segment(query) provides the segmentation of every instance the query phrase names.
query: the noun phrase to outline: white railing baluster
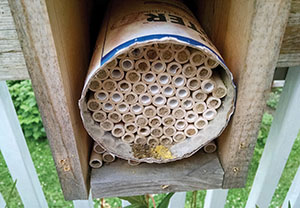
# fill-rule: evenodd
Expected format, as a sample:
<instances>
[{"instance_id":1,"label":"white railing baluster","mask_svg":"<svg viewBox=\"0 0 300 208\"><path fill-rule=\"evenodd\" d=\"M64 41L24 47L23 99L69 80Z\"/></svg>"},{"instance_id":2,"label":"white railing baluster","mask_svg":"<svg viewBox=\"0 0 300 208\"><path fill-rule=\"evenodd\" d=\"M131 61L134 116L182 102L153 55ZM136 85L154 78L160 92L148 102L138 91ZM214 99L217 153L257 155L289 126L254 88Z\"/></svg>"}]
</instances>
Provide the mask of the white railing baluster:
<instances>
[{"instance_id":1,"label":"white railing baluster","mask_svg":"<svg viewBox=\"0 0 300 208\"><path fill-rule=\"evenodd\" d=\"M296 137L299 131L300 125L300 112L299 108L300 100L300 67L291 67L288 71L284 88L282 92L274 118L260 163L253 184L247 203L246 208L252 208L256 206L263 207L268 207L273 195L283 170Z\"/></svg>"},{"instance_id":2,"label":"white railing baluster","mask_svg":"<svg viewBox=\"0 0 300 208\"><path fill-rule=\"evenodd\" d=\"M168 208L183 208L185 207L186 193L187 192L177 192L171 197Z\"/></svg>"},{"instance_id":3,"label":"white railing baluster","mask_svg":"<svg viewBox=\"0 0 300 208\"><path fill-rule=\"evenodd\" d=\"M6 203L2 195L1 194L0 192L0 208L5 208L6 204Z\"/></svg>"},{"instance_id":4,"label":"white railing baluster","mask_svg":"<svg viewBox=\"0 0 300 208\"><path fill-rule=\"evenodd\" d=\"M131 203L129 203L129 202L125 200L121 200L122 204L122 207L125 207L131 205Z\"/></svg>"},{"instance_id":5,"label":"white railing baluster","mask_svg":"<svg viewBox=\"0 0 300 208\"><path fill-rule=\"evenodd\" d=\"M204 208L223 208L225 206L227 197L228 190L226 189L217 189L213 190L207 190L207 191L204 203Z\"/></svg>"},{"instance_id":6,"label":"white railing baluster","mask_svg":"<svg viewBox=\"0 0 300 208\"><path fill-rule=\"evenodd\" d=\"M34 166L23 134L7 87L5 81L0 81L0 149L7 164L8 168L13 180L17 180L16 187L19 193L23 203L25 207L44 207L42 208L48 207Z\"/></svg>"},{"instance_id":7,"label":"white railing baluster","mask_svg":"<svg viewBox=\"0 0 300 208\"><path fill-rule=\"evenodd\" d=\"M296 208L300 207L300 167L299 167L297 172L295 176L291 186L290 187L286 197L283 204L282 208L288 208L288 202L290 202L292 208Z\"/></svg>"},{"instance_id":8,"label":"white railing baluster","mask_svg":"<svg viewBox=\"0 0 300 208\"><path fill-rule=\"evenodd\" d=\"M88 200L73 200L73 202L74 208L93 208L94 206L94 205L91 192L90 192Z\"/></svg>"}]
</instances>

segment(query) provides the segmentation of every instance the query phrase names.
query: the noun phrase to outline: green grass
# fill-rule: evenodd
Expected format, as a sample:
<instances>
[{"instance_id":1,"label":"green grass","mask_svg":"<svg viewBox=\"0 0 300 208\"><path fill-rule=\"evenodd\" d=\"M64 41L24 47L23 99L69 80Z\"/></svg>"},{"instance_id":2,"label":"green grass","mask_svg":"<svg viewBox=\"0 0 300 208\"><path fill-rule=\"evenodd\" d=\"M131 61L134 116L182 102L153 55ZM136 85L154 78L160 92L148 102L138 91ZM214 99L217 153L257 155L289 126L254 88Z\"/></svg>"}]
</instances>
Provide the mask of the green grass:
<instances>
[{"instance_id":1,"label":"green grass","mask_svg":"<svg viewBox=\"0 0 300 208\"><path fill-rule=\"evenodd\" d=\"M49 207L73 207L72 202L64 200L57 174L49 146L47 140L36 140L27 138L27 143L41 184ZM249 169L248 179L245 188L229 190L227 199L226 208L235 208L244 207L247 201L255 175L263 150L271 124L273 119L272 112L276 107L282 89L275 89L271 94L268 104L269 108L268 113L265 113L262 120L257 142ZM286 165L270 205L270 208L280 207L284 200L291 183L300 163L300 135L298 135L297 139L296 139ZM8 199L9 191L13 185L13 181L10 175L2 155L0 154L0 191L6 201ZM10 202L10 207L23 207L18 191L14 190ZM196 207L200 208L204 206L204 202L206 191L197 191ZM104 200L112 207L121 207L121 200L117 198L109 198ZM192 198L193 192L187 192L186 208L192 208ZM165 194L153 195L157 204L162 200ZM95 199L95 207L100 207L100 199Z\"/></svg>"}]
</instances>

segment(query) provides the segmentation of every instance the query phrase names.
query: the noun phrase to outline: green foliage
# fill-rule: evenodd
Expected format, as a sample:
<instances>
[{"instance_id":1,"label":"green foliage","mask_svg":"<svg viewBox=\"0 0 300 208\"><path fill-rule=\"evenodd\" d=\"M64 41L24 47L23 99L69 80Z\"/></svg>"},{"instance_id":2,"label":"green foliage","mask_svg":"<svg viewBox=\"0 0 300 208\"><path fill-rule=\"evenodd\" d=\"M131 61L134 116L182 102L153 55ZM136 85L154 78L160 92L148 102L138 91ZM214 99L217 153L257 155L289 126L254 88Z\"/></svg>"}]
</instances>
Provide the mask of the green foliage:
<instances>
[{"instance_id":1,"label":"green foliage","mask_svg":"<svg viewBox=\"0 0 300 208\"><path fill-rule=\"evenodd\" d=\"M45 139L46 137L39 111L37 105L35 97L31 84L30 80L25 80L23 81L9 81L7 82L12 99L19 119L24 134L26 138L31 138L36 140L41 139Z\"/></svg>"},{"instance_id":2,"label":"green foliage","mask_svg":"<svg viewBox=\"0 0 300 208\"><path fill-rule=\"evenodd\" d=\"M149 203L147 200L147 197L145 195L141 195L139 196L123 197L119 197L119 198L127 201L132 204L128 206L125 207L128 208L147 208Z\"/></svg>"},{"instance_id":3,"label":"green foliage","mask_svg":"<svg viewBox=\"0 0 300 208\"><path fill-rule=\"evenodd\" d=\"M260 129L258 134L257 143L258 147L257 150L259 150L263 151L263 148L266 142L267 137L269 133L271 125L273 120L273 116L272 115L268 113L264 113L261 124Z\"/></svg>"},{"instance_id":4,"label":"green foliage","mask_svg":"<svg viewBox=\"0 0 300 208\"><path fill-rule=\"evenodd\" d=\"M13 194L13 193L16 188L16 185L17 181L16 179L12 185L11 189L9 190L9 194L7 200L6 199L6 204L5 208L7 208L11 207L10 204Z\"/></svg>"},{"instance_id":5,"label":"green foliage","mask_svg":"<svg viewBox=\"0 0 300 208\"><path fill-rule=\"evenodd\" d=\"M169 192L171 193L168 193L157 207L158 208L167 208L169 204L171 198L174 194L174 192Z\"/></svg>"},{"instance_id":6,"label":"green foliage","mask_svg":"<svg viewBox=\"0 0 300 208\"><path fill-rule=\"evenodd\" d=\"M270 92L269 98L267 102L267 106L268 106L273 109L275 110L279 101L280 96L282 91L282 88L273 88L271 94Z\"/></svg>"}]
</instances>

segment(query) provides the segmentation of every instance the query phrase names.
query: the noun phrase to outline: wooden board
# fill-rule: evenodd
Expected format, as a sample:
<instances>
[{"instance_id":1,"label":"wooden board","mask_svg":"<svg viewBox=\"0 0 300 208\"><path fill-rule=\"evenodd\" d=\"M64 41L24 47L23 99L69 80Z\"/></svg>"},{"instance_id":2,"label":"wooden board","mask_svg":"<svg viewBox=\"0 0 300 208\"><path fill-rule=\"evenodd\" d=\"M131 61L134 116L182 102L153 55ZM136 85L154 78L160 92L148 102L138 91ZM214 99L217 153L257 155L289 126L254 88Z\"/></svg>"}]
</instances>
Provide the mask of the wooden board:
<instances>
[{"instance_id":1,"label":"wooden board","mask_svg":"<svg viewBox=\"0 0 300 208\"><path fill-rule=\"evenodd\" d=\"M77 104L82 87L89 61L89 41L88 6L85 1L76 0L71 3L68 1L19 1L9 0L11 10L16 24L16 28L21 41L25 59L28 67L37 101L50 144L63 191L64 195L67 200L76 199L87 199L89 191L89 169L88 164L90 145L90 140L85 131L82 125Z\"/></svg>"},{"instance_id":2,"label":"wooden board","mask_svg":"<svg viewBox=\"0 0 300 208\"><path fill-rule=\"evenodd\" d=\"M28 79L29 77L25 63L24 57L20 45L12 15L8 4L7 0L0 0L0 80L11 80Z\"/></svg>"},{"instance_id":3,"label":"wooden board","mask_svg":"<svg viewBox=\"0 0 300 208\"><path fill-rule=\"evenodd\" d=\"M290 5L290 0L247 1L245 0L214 0L212 1L200 1L198 7L199 21L224 58L227 65L233 73L235 81L238 87L238 94L235 113L228 127L218 140L220 160L225 172L223 188L243 187L246 181L248 168L253 152L266 100L265 93L270 89L274 71L278 57L281 42L287 21Z\"/></svg>"},{"instance_id":4,"label":"wooden board","mask_svg":"<svg viewBox=\"0 0 300 208\"><path fill-rule=\"evenodd\" d=\"M190 158L175 162L163 164L148 164L144 163L137 166L129 166L125 160L118 159L116 162L106 165L99 169L92 169L91 180L92 198L97 198L117 196L127 196L140 195L150 193L159 193L176 192L192 190L222 188L223 175L224 173L216 153L211 154L207 154L202 151L200 151Z\"/></svg>"}]
</instances>

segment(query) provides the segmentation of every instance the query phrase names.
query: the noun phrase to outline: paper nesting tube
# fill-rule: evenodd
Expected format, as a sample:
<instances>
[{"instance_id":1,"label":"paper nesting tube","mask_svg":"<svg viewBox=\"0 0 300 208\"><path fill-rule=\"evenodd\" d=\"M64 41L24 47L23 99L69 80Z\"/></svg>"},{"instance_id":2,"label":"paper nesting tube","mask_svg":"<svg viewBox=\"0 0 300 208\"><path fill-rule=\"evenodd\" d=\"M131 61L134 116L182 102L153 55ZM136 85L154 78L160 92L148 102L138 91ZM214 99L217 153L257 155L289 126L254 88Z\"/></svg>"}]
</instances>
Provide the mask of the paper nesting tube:
<instances>
[{"instance_id":1,"label":"paper nesting tube","mask_svg":"<svg viewBox=\"0 0 300 208\"><path fill-rule=\"evenodd\" d=\"M100 127L105 131L111 131L112 130L114 126L113 122L109 120L106 120L100 123Z\"/></svg>"},{"instance_id":2,"label":"paper nesting tube","mask_svg":"<svg viewBox=\"0 0 300 208\"><path fill-rule=\"evenodd\" d=\"M125 126L124 127L126 132L128 133L132 133L132 134L136 132L137 132L137 125L134 123L125 123Z\"/></svg>"},{"instance_id":3,"label":"paper nesting tube","mask_svg":"<svg viewBox=\"0 0 300 208\"><path fill-rule=\"evenodd\" d=\"M209 79L212 75L212 70L210 68L203 66L201 67L199 67L197 73L197 77L201 80Z\"/></svg>"},{"instance_id":4,"label":"paper nesting tube","mask_svg":"<svg viewBox=\"0 0 300 208\"><path fill-rule=\"evenodd\" d=\"M141 82L137 82L139 83L135 83L133 86L133 92L137 94L141 94L146 92L147 91L147 87L145 83Z\"/></svg>"},{"instance_id":5,"label":"paper nesting tube","mask_svg":"<svg viewBox=\"0 0 300 208\"><path fill-rule=\"evenodd\" d=\"M163 129L160 127L153 127L155 128L151 128L151 134L150 132L151 136L152 136L156 138L158 138L163 135Z\"/></svg>"},{"instance_id":6,"label":"paper nesting tube","mask_svg":"<svg viewBox=\"0 0 300 208\"><path fill-rule=\"evenodd\" d=\"M134 142L135 138L134 134L132 133L126 133L121 137L123 138L121 138L123 142L130 144L130 143Z\"/></svg>"},{"instance_id":7,"label":"paper nesting tube","mask_svg":"<svg viewBox=\"0 0 300 208\"><path fill-rule=\"evenodd\" d=\"M203 147L204 152L208 153L212 153L216 151L217 147L214 141L212 142L211 142L207 144Z\"/></svg>"},{"instance_id":8,"label":"paper nesting tube","mask_svg":"<svg viewBox=\"0 0 300 208\"><path fill-rule=\"evenodd\" d=\"M183 87L186 83L186 78L184 76L180 75L176 75L173 77L172 84L172 85L178 88L179 87Z\"/></svg>"},{"instance_id":9,"label":"paper nesting tube","mask_svg":"<svg viewBox=\"0 0 300 208\"><path fill-rule=\"evenodd\" d=\"M102 156L104 162L109 163L113 162L115 159L115 155L111 153L107 152L105 152Z\"/></svg>"},{"instance_id":10,"label":"paper nesting tube","mask_svg":"<svg viewBox=\"0 0 300 208\"><path fill-rule=\"evenodd\" d=\"M159 144L159 139L158 138L150 137L152 136L148 137L147 142L147 144L151 146L155 146Z\"/></svg>"},{"instance_id":11,"label":"paper nesting tube","mask_svg":"<svg viewBox=\"0 0 300 208\"><path fill-rule=\"evenodd\" d=\"M208 97L206 101L207 107L209 108L218 109L221 105L221 100L218 98L211 96L212 97Z\"/></svg>"},{"instance_id":12,"label":"paper nesting tube","mask_svg":"<svg viewBox=\"0 0 300 208\"><path fill-rule=\"evenodd\" d=\"M106 79L103 83L103 87L102 85L104 91L110 92L114 91L117 87L117 85L116 81L109 79L107 81Z\"/></svg>"},{"instance_id":13,"label":"paper nesting tube","mask_svg":"<svg viewBox=\"0 0 300 208\"><path fill-rule=\"evenodd\" d=\"M132 88L131 84L127 81L125 80L123 80L119 82L118 85L118 90L123 93L125 93L130 92Z\"/></svg>"},{"instance_id":14,"label":"paper nesting tube","mask_svg":"<svg viewBox=\"0 0 300 208\"><path fill-rule=\"evenodd\" d=\"M167 69L167 73L171 75L172 76L179 75L181 73L182 69L182 65L176 62L172 62L168 64Z\"/></svg>"},{"instance_id":15,"label":"paper nesting tube","mask_svg":"<svg viewBox=\"0 0 300 208\"><path fill-rule=\"evenodd\" d=\"M150 62L148 60L144 59L139 59L141 60L137 60L135 64L135 69L140 72L144 73L149 71L150 69Z\"/></svg>"},{"instance_id":16,"label":"paper nesting tube","mask_svg":"<svg viewBox=\"0 0 300 208\"><path fill-rule=\"evenodd\" d=\"M105 112L110 113L108 112L113 112L115 109L115 104L107 102L102 105L102 110Z\"/></svg>"},{"instance_id":17,"label":"paper nesting tube","mask_svg":"<svg viewBox=\"0 0 300 208\"><path fill-rule=\"evenodd\" d=\"M195 122L194 124L196 128L200 130L203 129L208 125L208 121L202 117L199 117Z\"/></svg>"},{"instance_id":18,"label":"paper nesting tube","mask_svg":"<svg viewBox=\"0 0 300 208\"><path fill-rule=\"evenodd\" d=\"M160 143L163 145L168 145L172 144L173 140L171 137L166 136L162 136L160 139Z\"/></svg>"},{"instance_id":19,"label":"paper nesting tube","mask_svg":"<svg viewBox=\"0 0 300 208\"><path fill-rule=\"evenodd\" d=\"M183 119L185 117L186 113L186 111L182 108L178 107L180 108L176 108L172 110L172 115L173 115L175 119Z\"/></svg>"},{"instance_id":20,"label":"paper nesting tube","mask_svg":"<svg viewBox=\"0 0 300 208\"><path fill-rule=\"evenodd\" d=\"M152 62L158 59L159 55L158 51L153 47L149 47L147 48L146 48L144 56L146 59Z\"/></svg>"},{"instance_id":21,"label":"paper nesting tube","mask_svg":"<svg viewBox=\"0 0 300 208\"><path fill-rule=\"evenodd\" d=\"M94 95L94 98L100 101L101 102L105 102L109 99L109 95L106 91L102 90L97 90Z\"/></svg>"},{"instance_id":22,"label":"paper nesting tube","mask_svg":"<svg viewBox=\"0 0 300 208\"><path fill-rule=\"evenodd\" d=\"M188 111L187 113L186 111L185 120L189 123L194 123L198 118L198 114L196 112L192 111Z\"/></svg>"},{"instance_id":23,"label":"paper nesting tube","mask_svg":"<svg viewBox=\"0 0 300 208\"><path fill-rule=\"evenodd\" d=\"M101 81L97 79L93 79L90 83L89 86L89 90L94 91L92 92L96 92L96 91L101 89L102 85Z\"/></svg>"},{"instance_id":24,"label":"paper nesting tube","mask_svg":"<svg viewBox=\"0 0 300 208\"><path fill-rule=\"evenodd\" d=\"M116 137L122 137L125 133L125 129L123 124L116 124L112 130L112 135Z\"/></svg>"},{"instance_id":25,"label":"paper nesting tube","mask_svg":"<svg viewBox=\"0 0 300 208\"><path fill-rule=\"evenodd\" d=\"M149 126L153 127L151 128L158 127L162 124L161 118L159 116L155 116L151 118L149 118Z\"/></svg>"},{"instance_id":26,"label":"paper nesting tube","mask_svg":"<svg viewBox=\"0 0 300 208\"><path fill-rule=\"evenodd\" d=\"M206 100L207 96L208 95L201 90L196 90L198 91L193 92L192 97L195 102L201 102L205 100Z\"/></svg>"},{"instance_id":27,"label":"paper nesting tube","mask_svg":"<svg viewBox=\"0 0 300 208\"><path fill-rule=\"evenodd\" d=\"M160 93L161 91L161 86L160 86L156 83L152 83L154 84L150 84L148 87L148 93L150 93L152 95L156 95Z\"/></svg>"},{"instance_id":28,"label":"paper nesting tube","mask_svg":"<svg viewBox=\"0 0 300 208\"><path fill-rule=\"evenodd\" d=\"M177 131L175 127L173 126L165 126L163 129L163 133L167 136L174 136L175 135Z\"/></svg>"},{"instance_id":29,"label":"paper nesting tube","mask_svg":"<svg viewBox=\"0 0 300 208\"><path fill-rule=\"evenodd\" d=\"M91 111L97 111L101 108L101 104L95 99L90 99L87 103L87 108Z\"/></svg>"},{"instance_id":30,"label":"paper nesting tube","mask_svg":"<svg viewBox=\"0 0 300 208\"><path fill-rule=\"evenodd\" d=\"M197 78L190 78L189 80L188 78L187 84L187 88L193 91L198 90L201 86L201 81Z\"/></svg>"},{"instance_id":31,"label":"paper nesting tube","mask_svg":"<svg viewBox=\"0 0 300 208\"><path fill-rule=\"evenodd\" d=\"M172 44L166 43L157 43L153 45L155 46L154 47L160 51L162 51L167 50L170 46Z\"/></svg>"},{"instance_id":32,"label":"paper nesting tube","mask_svg":"<svg viewBox=\"0 0 300 208\"><path fill-rule=\"evenodd\" d=\"M104 69L102 69L95 75L97 79L102 80L100 81L105 80L109 77L109 73L108 69L102 68Z\"/></svg>"},{"instance_id":33,"label":"paper nesting tube","mask_svg":"<svg viewBox=\"0 0 300 208\"><path fill-rule=\"evenodd\" d=\"M194 65L187 63L189 64L185 64L182 69L182 73L186 78L190 78L195 77L197 73L197 69L196 66L192 66Z\"/></svg>"},{"instance_id":34,"label":"paper nesting tube","mask_svg":"<svg viewBox=\"0 0 300 208\"><path fill-rule=\"evenodd\" d=\"M119 59L120 60L125 58L126 56L127 58L127 53L121 53L123 54L119 54L117 57L117 59Z\"/></svg>"},{"instance_id":35,"label":"paper nesting tube","mask_svg":"<svg viewBox=\"0 0 300 208\"><path fill-rule=\"evenodd\" d=\"M135 122L138 126L139 127L146 127L148 123L148 119L143 115L140 115L136 117Z\"/></svg>"},{"instance_id":36,"label":"paper nesting tube","mask_svg":"<svg viewBox=\"0 0 300 208\"><path fill-rule=\"evenodd\" d=\"M191 55L190 58L190 63L195 66L199 66L204 63L205 59L206 59L205 55L201 52L196 50L194 50Z\"/></svg>"},{"instance_id":37,"label":"paper nesting tube","mask_svg":"<svg viewBox=\"0 0 300 208\"><path fill-rule=\"evenodd\" d=\"M177 52L182 51L186 49L186 46L179 44L171 44L171 48L172 50Z\"/></svg>"},{"instance_id":38,"label":"paper nesting tube","mask_svg":"<svg viewBox=\"0 0 300 208\"><path fill-rule=\"evenodd\" d=\"M128 82L133 83L139 82L141 78L139 73L135 71L131 71L133 70L130 71L129 70L126 74L125 78Z\"/></svg>"},{"instance_id":39,"label":"paper nesting tube","mask_svg":"<svg viewBox=\"0 0 300 208\"><path fill-rule=\"evenodd\" d=\"M110 112L108 115L108 119L114 123L117 123L121 122L122 117L120 113L116 112Z\"/></svg>"},{"instance_id":40,"label":"paper nesting tube","mask_svg":"<svg viewBox=\"0 0 300 208\"><path fill-rule=\"evenodd\" d=\"M151 132L149 127L147 126L143 126L145 127L139 127L137 131L138 135L144 137L148 136L148 134L149 136Z\"/></svg>"},{"instance_id":41,"label":"paper nesting tube","mask_svg":"<svg viewBox=\"0 0 300 208\"><path fill-rule=\"evenodd\" d=\"M205 79L207 80L203 80L201 84L201 90L205 93L210 93L214 91L216 84L213 80L209 79Z\"/></svg>"},{"instance_id":42,"label":"paper nesting tube","mask_svg":"<svg viewBox=\"0 0 300 208\"><path fill-rule=\"evenodd\" d=\"M178 107L180 103L179 99L176 97L170 97L172 98L168 98L167 105L170 109L174 109Z\"/></svg>"},{"instance_id":43,"label":"paper nesting tube","mask_svg":"<svg viewBox=\"0 0 300 208\"><path fill-rule=\"evenodd\" d=\"M207 107L206 103L202 101L195 103L194 108L193 106L193 111L196 113L200 114L204 112L205 110L206 112Z\"/></svg>"},{"instance_id":44,"label":"paper nesting tube","mask_svg":"<svg viewBox=\"0 0 300 208\"><path fill-rule=\"evenodd\" d=\"M114 59L109 63L108 62L107 67L111 69L117 66L118 62L116 59Z\"/></svg>"},{"instance_id":45,"label":"paper nesting tube","mask_svg":"<svg viewBox=\"0 0 300 208\"><path fill-rule=\"evenodd\" d=\"M137 94L128 92L128 94L127 92L124 96L124 101L129 104L134 104L138 101L138 97Z\"/></svg>"},{"instance_id":46,"label":"paper nesting tube","mask_svg":"<svg viewBox=\"0 0 300 208\"><path fill-rule=\"evenodd\" d=\"M212 93L213 96L217 98L221 98L225 97L227 93L227 89L224 84L218 73L214 73L213 78L211 78L215 81L216 85L215 89Z\"/></svg>"},{"instance_id":47,"label":"paper nesting tube","mask_svg":"<svg viewBox=\"0 0 300 208\"><path fill-rule=\"evenodd\" d=\"M147 118L153 118L156 114L156 108L153 106L146 106L143 111L143 115Z\"/></svg>"},{"instance_id":48,"label":"paper nesting tube","mask_svg":"<svg viewBox=\"0 0 300 208\"><path fill-rule=\"evenodd\" d=\"M144 52L144 51L142 47L138 48L131 48L133 49L129 50L128 56L129 54L129 57L135 60L141 60L142 56L143 58ZM138 68L137 66L136 68Z\"/></svg>"},{"instance_id":49,"label":"paper nesting tube","mask_svg":"<svg viewBox=\"0 0 300 208\"><path fill-rule=\"evenodd\" d=\"M139 103L134 103L136 104L132 104L130 108L130 112L136 115L138 115L142 113L144 109L143 105L142 105Z\"/></svg>"},{"instance_id":50,"label":"paper nesting tube","mask_svg":"<svg viewBox=\"0 0 300 208\"><path fill-rule=\"evenodd\" d=\"M105 112L101 111L95 111L94 113L93 111L92 117L95 121L100 122L104 122L102 121L106 120L107 116Z\"/></svg>"},{"instance_id":51,"label":"paper nesting tube","mask_svg":"<svg viewBox=\"0 0 300 208\"><path fill-rule=\"evenodd\" d=\"M150 104L152 100L152 96L148 93L144 93L140 95L139 98L139 103L143 105L149 105Z\"/></svg>"},{"instance_id":52,"label":"paper nesting tube","mask_svg":"<svg viewBox=\"0 0 300 208\"><path fill-rule=\"evenodd\" d=\"M135 65L134 60L133 60L129 58L124 58L120 60L120 66L123 70L127 72L133 69Z\"/></svg>"},{"instance_id":53,"label":"paper nesting tube","mask_svg":"<svg viewBox=\"0 0 300 208\"><path fill-rule=\"evenodd\" d=\"M160 60L158 60L154 61L151 65L151 70L157 74L158 74L165 71L166 67L166 66L165 62L164 62Z\"/></svg>"},{"instance_id":54,"label":"paper nesting tube","mask_svg":"<svg viewBox=\"0 0 300 208\"><path fill-rule=\"evenodd\" d=\"M129 113L126 113L122 115L122 121L125 123L130 123L135 121L135 115L133 113L127 112Z\"/></svg>"},{"instance_id":55,"label":"paper nesting tube","mask_svg":"<svg viewBox=\"0 0 300 208\"><path fill-rule=\"evenodd\" d=\"M184 87L181 87L177 89L176 93L176 97L178 97L180 99L184 99L189 97L190 95L190 90L188 88Z\"/></svg>"},{"instance_id":56,"label":"paper nesting tube","mask_svg":"<svg viewBox=\"0 0 300 208\"><path fill-rule=\"evenodd\" d=\"M100 146L97 142L94 142L93 149L93 151L97 153L97 154L101 154L105 152L106 150Z\"/></svg>"},{"instance_id":57,"label":"paper nesting tube","mask_svg":"<svg viewBox=\"0 0 300 208\"><path fill-rule=\"evenodd\" d=\"M204 118L209 121L210 120L214 119L217 115L217 111L214 109L208 109L204 112L203 113L203 118Z\"/></svg>"},{"instance_id":58,"label":"paper nesting tube","mask_svg":"<svg viewBox=\"0 0 300 208\"><path fill-rule=\"evenodd\" d=\"M169 49L163 51L161 51L160 58L160 59L166 63L168 63L174 60L174 51L173 51Z\"/></svg>"},{"instance_id":59,"label":"paper nesting tube","mask_svg":"<svg viewBox=\"0 0 300 208\"><path fill-rule=\"evenodd\" d=\"M124 114L128 112L129 110L130 109L128 104L124 102L120 103L119 102L116 106L116 109L119 113Z\"/></svg>"},{"instance_id":60,"label":"paper nesting tube","mask_svg":"<svg viewBox=\"0 0 300 208\"><path fill-rule=\"evenodd\" d=\"M186 136L183 132L179 131L178 133L177 131L173 137L174 142L178 142L177 143L184 141L186 138Z\"/></svg>"},{"instance_id":61,"label":"paper nesting tube","mask_svg":"<svg viewBox=\"0 0 300 208\"><path fill-rule=\"evenodd\" d=\"M198 129L193 125L188 125L184 130L184 134L188 137L190 137L194 136L198 133Z\"/></svg>"},{"instance_id":62,"label":"paper nesting tube","mask_svg":"<svg viewBox=\"0 0 300 208\"><path fill-rule=\"evenodd\" d=\"M124 75L124 71L119 68L120 67L116 67L112 69L110 73L110 78L113 80L118 81L123 79Z\"/></svg>"},{"instance_id":63,"label":"paper nesting tube","mask_svg":"<svg viewBox=\"0 0 300 208\"><path fill-rule=\"evenodd\" d=\"M110 94L110 101L113 103L117 104L122 102L123 100L123 94L117 91L113 92Z\"/></svg>"},{"instance_id":64,"label":"paper nesting tube","mask_svg":"<svg viewBox=\"0 0 300 208\"><path fill-rule=\"evenodd\" d=\"M89 165L93 168L100 168L103 164L103 160L102 155L97 153L94 151L92 151L90 158Z\"/></svg>"},{"instance_id":65,"label":"paper nesting tube","mask_svg":"<svg viewBox=\"0 0 300 208\"><path fill-rule=\"evenodd\" d=\"M176 121L174 117L169 115L166 116L165 115L162 119L162 122L164 126L173 126L174 125Z\"/></svg>"},{"instance_id":66,"label":"paper nesting tube","mask_svg":"<svg viewBox=\"0 0 300 208\"><path fill-rule=\"evenodd\" d=\"M161 84L163 86L168 85L171 81L171 76L167 73L160 73L157 77L157 83Z\"/></svg>"},{"instance_id":67,"label":"paper nesting tube","mask_svg":"<svg viewBox=\"0 0 300 208\"><path fill-rule=\"evenodd\" d=\"M131 166L136 166L140 164L140 162L133 160L128 160L128 164Z\"/></svg>"},{"instance_id":68,"label":"paper nesting tube","mask_svg":"<svg viewBox=\"0 0 300 208\"><path fill-rule=\"evenodd\" d=\"M187 110L191 110L193 108L194 104L195 104L193 99L192 98L188 98L183 100L182 100L180 105L183 109Z\"/></svg>"},{"instance_id":69,"label":"paper nesting tube","mask_svg":"<svg viewBox=\"0 0 300 208\"><path fill-rule=\"evenodd\" d=\"M171 85L167 85L163 87L162 90L162 95L164 95L166 97L170 97L174 95L176 91L174 87Z\"/></svg>"},{"instance_id":70,"label":"paper nesting tube","mask_svg":"<svg viewBox=\"0 0 300 208\"><path fill-rule=\"evenodd\" d=\"M212 69L217 67L219 64L216 60L213 59L208 57L208 58L205 59L205 66Z\"/></svg>"},{"instance_id":71,"label":"paper nesting tube","mask_svg":"<svg viewBox=\"0 0 300 208\"><path fill-rule=\"evenodd\" d=\"M187 121L183 119L178 119L180 120L177 120L175 124L175 128L180 131L180 130L184 130L188 125Z\"/></svg>"},{"instance_id":72,"label":"paper nesting tube","mask_svg":"<svg viewBox=\"0 0 300 208\"><path fill-rule=\"evenodd\" d=\"M165 105L166 101L167 101L165 96L161 95L162 94L158 94L154 96L152 100L153 105L157 107Z\"/></svg>"},{"instance_id":73,"label":"paper nesting tube","mask_svg":"<svg viewBox=\"0 0 300 208\"><path fill-rule=\"evenodd\" d=\"M188 49L183 49L185 50L180 51L175 54L175 59L178 63L183 64L189 61L190 55L190 53Z\"/></svg>"},{"instance_id":74,"label":"paper nesting tube","mask_svg":"<svg viewBox=\"0 0 300 208\"><path fill-rule=\"evenodd\" d=\"M170 108L164 105L165 106L161 106L157 108L157 114L161 117L163 117L169 115L171 111Z\"/></svg>"}]
</instances>

